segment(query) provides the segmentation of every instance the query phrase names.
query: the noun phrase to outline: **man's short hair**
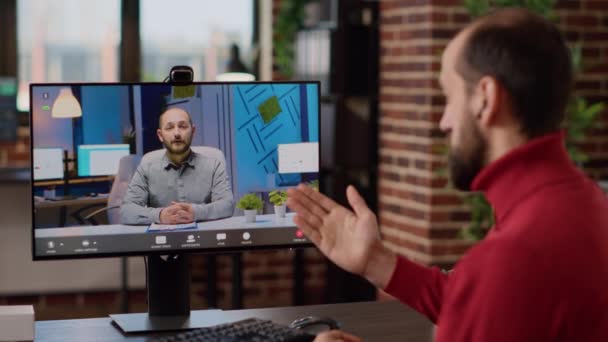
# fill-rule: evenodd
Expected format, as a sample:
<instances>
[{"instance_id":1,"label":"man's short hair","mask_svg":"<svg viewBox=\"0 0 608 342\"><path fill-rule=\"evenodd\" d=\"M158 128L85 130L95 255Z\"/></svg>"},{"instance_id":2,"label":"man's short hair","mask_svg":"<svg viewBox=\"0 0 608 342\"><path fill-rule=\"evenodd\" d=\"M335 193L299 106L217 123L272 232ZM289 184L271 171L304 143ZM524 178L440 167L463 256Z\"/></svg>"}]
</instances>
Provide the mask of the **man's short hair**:
<instances>
[{"instance_id":1,"label":"man's short hair","mask_svg":"<svg viewBox=\"0 0 608 342\"><path fill-rule=\"evenodd\" d=\"M161 125L162 117L166 112L172 109L180 109L184 111L188 116L190 125L193 126L193 123L192 118L189 112L186 110L182 108L166 108L162 109L158 117L158 128L161 129L162 129Z\"/></svg>"},{"instance_id":2,"label":"man's short hair","mask_svg":"<svg viewBox=\"0 0 608 342\"><path fill-rule=\"evenodd\" d=\"M476 20L471 27L455 70L465 79L469 90L484 76L491 76L498 80L509 94L514 113L521 125L524 134L531 138L545 134L559 129L564 118L567 103L571 92L573 75L570 52L561 33L557 27L542 17L527 10L519 8L497 10Z\"/></svg>"}]
</instances>

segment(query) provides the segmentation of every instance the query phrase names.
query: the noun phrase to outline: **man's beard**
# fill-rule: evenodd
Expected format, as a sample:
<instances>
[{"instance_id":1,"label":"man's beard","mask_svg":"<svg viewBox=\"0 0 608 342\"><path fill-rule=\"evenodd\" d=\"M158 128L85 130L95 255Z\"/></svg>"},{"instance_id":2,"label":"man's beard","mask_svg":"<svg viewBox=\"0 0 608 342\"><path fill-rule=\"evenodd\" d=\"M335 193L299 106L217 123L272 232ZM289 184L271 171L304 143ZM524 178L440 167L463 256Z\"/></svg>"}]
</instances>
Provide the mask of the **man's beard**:
<instances>
[{"instance_id":1,"label":"man's beard","mask_svg":"<svg viewBox=\"0 0 608 342\"><path fill-rule=\"evenodd\" d=\"M164 141L163 144L168 151L173 154L182 154L186 152L190 149L190 142L185 140L181 140L182 143L176 146L171 142Z\"/></svg>"},{"instance_id":2,"label":"man's beard","mask_svg":"<svg viewBox=\"0 0 608 342\"><path fill-rule=\"evenodd\" d=\"M453 147L450 151L448 157L448 163L451 177L454 187L460 190L469 191L472 183L474 179L484 166L484 159L487 149L487 145L477 126L476 126L473 117L469 116L464 128L463 141L460 148Z\"/></svg>"}]
</instances>

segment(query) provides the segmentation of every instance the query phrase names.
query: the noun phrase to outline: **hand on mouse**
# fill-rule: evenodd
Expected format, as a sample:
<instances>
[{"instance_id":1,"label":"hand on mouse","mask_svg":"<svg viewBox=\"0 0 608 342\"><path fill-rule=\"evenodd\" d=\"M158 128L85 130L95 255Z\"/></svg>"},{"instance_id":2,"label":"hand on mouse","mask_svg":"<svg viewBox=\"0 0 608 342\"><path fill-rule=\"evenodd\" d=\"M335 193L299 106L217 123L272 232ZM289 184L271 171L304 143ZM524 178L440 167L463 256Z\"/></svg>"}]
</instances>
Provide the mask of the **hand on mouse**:
<instances>
[{"instance_id":1,"label":"hand on mouse","mask_svg":"<svg viewBox=\"0 0 608 342\"><path fill-rule=\"evenodd\" d=\"M321 333L317 335L313 342L362 342L361 339L353 335L344 332L339 330L330 330Z\"/></svg>"}]
</instances>

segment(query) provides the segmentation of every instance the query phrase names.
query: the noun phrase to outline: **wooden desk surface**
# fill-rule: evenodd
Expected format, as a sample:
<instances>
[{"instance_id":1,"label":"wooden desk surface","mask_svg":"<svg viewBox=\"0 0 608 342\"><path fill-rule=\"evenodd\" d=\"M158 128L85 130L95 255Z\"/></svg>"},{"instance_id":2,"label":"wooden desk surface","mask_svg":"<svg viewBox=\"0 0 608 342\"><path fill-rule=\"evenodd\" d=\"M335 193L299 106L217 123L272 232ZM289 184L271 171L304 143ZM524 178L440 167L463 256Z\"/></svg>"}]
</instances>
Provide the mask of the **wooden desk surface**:
<instances>
[{"instance_id":1,"label":"wooden desk surface","mask_svg":"<svg viewBox=\"0 0 608 342\"><path fill-rule=\"evenodd\" d=\"M72 199L64 200L49 200L39 201L34 203L35 208L52 208L65 206L80 205L105 204L108 200L108 194L103 194L93 197L80 197Z\"/></svg>"},{"instance_id":2,"label":"wooden desk surface","mask_svg":"<svg viewBox=\"0 0 608 342\"><path fill-rule=\"evenodd\" d=\"M313 315L318 316L329 316L339 321L345 331L352 333L370 342L395 341L419 341L428 342L432 341L432 323L423 316L396 301L384 301L382 302L367 302L274 308L238 310L224 311L218 314L223 315L227 322L253 317L273 320L280 323L287 324L297 318ZM35 341L41 341L147 341L152 334L142 334L124 335L119 328L113 325L109 317L103 318L72 320L40 321L35 322Z\"/></svg>"}]
</instances>

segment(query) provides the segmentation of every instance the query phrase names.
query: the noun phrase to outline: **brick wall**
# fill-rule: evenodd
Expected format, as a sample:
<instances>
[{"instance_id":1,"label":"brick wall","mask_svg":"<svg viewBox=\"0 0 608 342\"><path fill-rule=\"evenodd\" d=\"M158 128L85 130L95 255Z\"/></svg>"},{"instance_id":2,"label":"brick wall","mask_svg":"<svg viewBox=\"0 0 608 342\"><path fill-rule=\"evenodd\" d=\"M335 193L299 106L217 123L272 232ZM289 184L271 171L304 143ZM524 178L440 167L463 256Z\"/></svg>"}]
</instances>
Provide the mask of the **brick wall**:
<instances>
[{"instance_id":1,"label":"brick wall","mask_svg":"<svg viewBox=\"0 0 608 342\"><path fill-rule=\"evenodd\" d=\"M446 187L447 181L445 175L446 160L440 151L445 139L437 127L444 107L437 80L440 69L440 56L450 38L470 20L460 0L382 0L380 7L380 114L379 217L383 236L388 247L420 263L450 266L472 245L459 238L460 229L466 226L470 215L467 207L462 204L459 194ZM582 41L585 64L591 66L579 78L576 85L579 93L592 101L608 100L608 1L583 1L559 1L557 12L560 27L566 31L570 42ZM593 129L583 146L592 159L586 165L589 175L608 178L608 124L604 127ZM600 121L607 122L605 112Z\"/></svg>"}]
</instances>

